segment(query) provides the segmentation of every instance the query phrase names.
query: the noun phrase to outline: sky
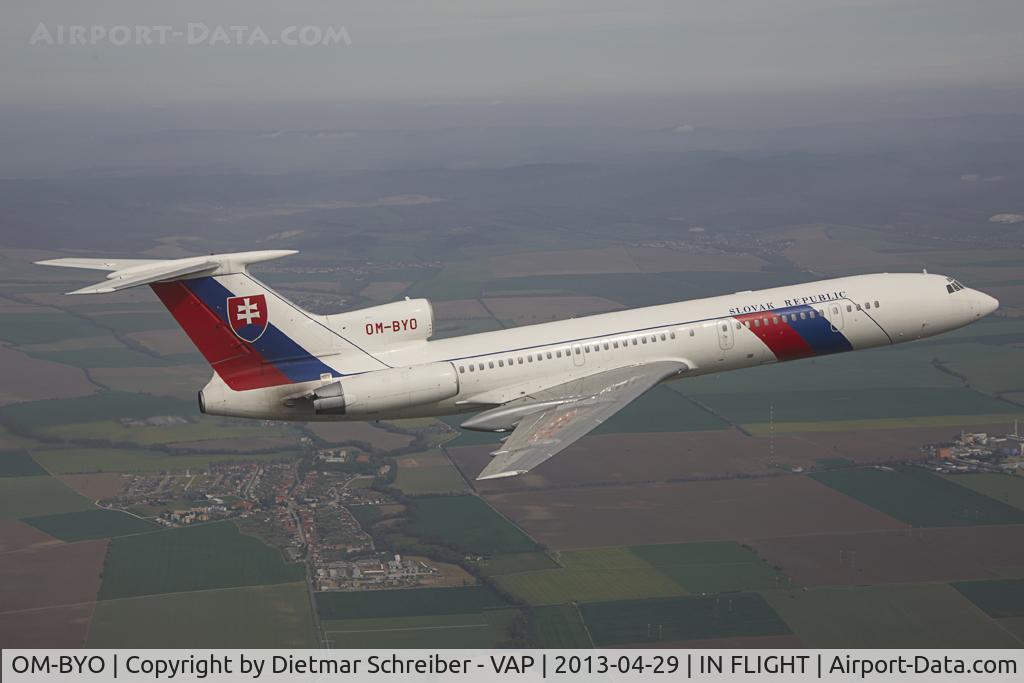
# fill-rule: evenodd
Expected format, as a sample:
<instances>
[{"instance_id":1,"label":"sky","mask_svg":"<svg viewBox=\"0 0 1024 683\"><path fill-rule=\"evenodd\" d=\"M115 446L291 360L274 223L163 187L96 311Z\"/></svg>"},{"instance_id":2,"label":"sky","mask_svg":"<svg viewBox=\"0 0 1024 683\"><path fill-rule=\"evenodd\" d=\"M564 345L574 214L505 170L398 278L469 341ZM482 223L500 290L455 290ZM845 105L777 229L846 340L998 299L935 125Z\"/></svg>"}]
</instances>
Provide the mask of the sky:
<instances>
[{"instance_id":1,"label":"sky","mask_svg":"<svg viewBox=\"0 0 1024 683\"><path fill-rule=\"evenodd\" d=\"M380 0L345 2L297 1L157 2L150 0L5 0L0 14L0 87L4 104L363 101L480 99L498 102L508 98L549 96L817 91L865 88L1024 87L1024 2L1013 0L503 0L488 2L468 0ZM83 26L88 38L69 45L72 26Z\"/></svg>"}]
</instances>

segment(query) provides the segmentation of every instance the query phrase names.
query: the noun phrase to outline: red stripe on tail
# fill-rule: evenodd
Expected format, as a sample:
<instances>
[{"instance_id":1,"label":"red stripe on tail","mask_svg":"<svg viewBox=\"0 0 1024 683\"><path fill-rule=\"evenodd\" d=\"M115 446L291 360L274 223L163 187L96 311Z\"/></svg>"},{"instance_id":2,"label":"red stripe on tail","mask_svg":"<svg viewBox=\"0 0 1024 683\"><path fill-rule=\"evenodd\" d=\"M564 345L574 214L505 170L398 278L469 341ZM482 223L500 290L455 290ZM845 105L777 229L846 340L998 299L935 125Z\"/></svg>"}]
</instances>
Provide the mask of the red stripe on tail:
<instances>
[{"instance_id":1,"label":"red stripe on tail","mask_svg":"<svg viewBox=\"0 0 1024 683\"><path fill-rule=\"evenodd\" d=\"M215 371L232 390L246 390L292 383L290 379L269 363L250 345L239 339L216 313L212 311L181 281L156 283L150 286Z\"/></svg>"}]
</instances>

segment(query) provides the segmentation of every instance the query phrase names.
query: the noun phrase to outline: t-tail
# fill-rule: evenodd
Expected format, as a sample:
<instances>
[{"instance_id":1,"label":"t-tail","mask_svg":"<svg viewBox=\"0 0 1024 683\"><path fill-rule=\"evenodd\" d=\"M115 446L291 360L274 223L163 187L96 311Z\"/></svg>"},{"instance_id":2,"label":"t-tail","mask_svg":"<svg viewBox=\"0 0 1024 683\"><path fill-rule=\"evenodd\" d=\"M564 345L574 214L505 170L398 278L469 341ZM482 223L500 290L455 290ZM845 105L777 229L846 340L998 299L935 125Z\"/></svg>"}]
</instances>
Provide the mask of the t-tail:
<instances>
[{"instance_id":1,"label":"t-tail","mask_svg":"<svg viewBox=\"0 0 1024 683\"><path fill-rule=\"evenodd\" d=\"M318 315L304 310L249 274L248 266L297 253L289 250L267 250L162 260L64 258L42 261L38 264L109 271L104 281L67 293L74 295L105 294L148 284L214 370L215 376L201 394L201 407L208 412L217 396L256 389L280 388L272 393L286 397L344 376L388 368L387 351L396 344L427 339L432 331L432 311L427 300L410 300L334 315ZM385 336L374 334L381 320L412 320L418 323L395 329ZM232 405L245 407L237 394L232 399Z\"/></svg>"}]
</instances>

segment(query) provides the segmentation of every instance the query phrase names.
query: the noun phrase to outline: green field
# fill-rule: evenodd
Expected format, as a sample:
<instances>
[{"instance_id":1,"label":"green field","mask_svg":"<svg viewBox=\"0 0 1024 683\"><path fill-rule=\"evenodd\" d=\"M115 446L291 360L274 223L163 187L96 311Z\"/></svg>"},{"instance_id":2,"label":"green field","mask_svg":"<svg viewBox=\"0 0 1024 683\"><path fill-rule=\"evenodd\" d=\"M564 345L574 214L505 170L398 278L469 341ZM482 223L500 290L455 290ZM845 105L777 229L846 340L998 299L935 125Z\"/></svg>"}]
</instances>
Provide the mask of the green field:
<instances>
[{"instance_id":1,"label":"green field","mask_svg":"<svg viewBox=\"0 0 1024 683\"><path fill-rule=\"evenodd\" d=\"M410 511L412 520L405 531L427 543L456 547L464 551L486 555L535 551L538 546L521 531L496 512L476 495L422 498L416 499Z\"/></svg>"},{"instance_id":2,"label":"green field","mask_svg":"<svg viewBox=\"0 0 1024 683\"><path fill-rule=\"evenodd\" d=\"M297 582L276 585L201 591L103 601L98 602L89 627L87 647L96 648L316 648L318 644L305 583Z\"/></svg>"},{"instance_id":3,"label":"green field","mask_svg":"<svg viewBox=\"0 0 1024 683\"><path fill-rule=\"evenodd\" d=\"M520 599L534 605L557 604L569 602L595 601L684 595L686 590L662 572L624 548L600 548L594 549L560 552L556 558L563 568L501 575L493 578L497 584Z\"/></svg>"},{"instance_id":4,"label":"green field","mask_svg":"<svg viewBox=\"0 0 1024 683\"><path fill-rule=\"evenodd\" d=\"M26 312L22 313L0 313L0 339L18 345L45 343L71 338L79 338L105 336L109 333L84 319L64 312Z\"/></svg>"},{"instance_id":5,"label":"green field","mask_svg":"<svg viewBox=\"0 0 1024 683\"><path fill-rule=\"evenodd\" d=\"M952 583L956 589L991 617L996 618L1024 617L1024 579L1006 579L1002 580L964 582Z\"/></svg>"},{"instance_id":6,"label":"green field","mask_svg":"<svg viewBox=\"0 0 1024 683\"><path fill-rule=\"evenodd\" d=\"M105 391L87 397L67 399L51 399L11 405L0 408L0 421L12 424L24 429L33 430L50 425L63 425L121 418L141 418L168 415L187 416L199 414L195 402L140 393Z\"/></svg>"},{"instance_id":7,"label":"green field","mask_svg":"<svg viewBox=\"0 0 1024 683\"><path fill-rule=\"evenodd\" d=\"M18 518L84 510L93 508L92 502L70 489L59 480L49 476L31 476L27 477L0 477L0 518Z\"/></svg>"},{"instance_id":8,"label":"green field","mask_svg":"<svg viewBox=\"0 0 1024 683\"><path fill-rule=\"evenodd\" d=\"M761 595L754 593L735 593L719 596L694 596L580 604L581 613L595 645L599 647L645 643L682 641L715 638L788 634L790 630Z\"/></svg>"},{"instance_id":9,"label":"green field","mask_svg":"<svg viewBox=\"0 0 1024 683\"><path fill-rule=\"evenodd\" d=\"M50 351L29 351L32 357L82 368L123 368L164 366L173 364L167 359L153 356L122 346Z\"/></svg>"},{"instance_id":10,"label":"green field","mask_svg":"<svg viewBox=\"0 0 1024 683\"><path fill-rule=\"evenodd\" d=\"M790 433L896 429L938 427L950 427L955 431L969 425L986 425L998 423L1009 424L1022 416L1017 413L942 415L924 417L882 418L862 420L843 420L804 422L747 423L743 425L745 430L756 436L766 436L773 432L777 434Z\"/></svg>"},{"instance_id":11,"label":"green field","mask_svg":"<svg viewBox=\"0 0 1024 683\"><path fill-rule=\"evenodd\" d=\"M594 434L669 432L712 430L729 428L728 423L696 405L686 397L666 386L659 386L648 392L625 407L592 432Z\"/></svg>"},{"instance_id":12,"label":"green field","mask_svg":"<svg viewBox=\"0 0 1024 683\"><path fill-rule=\"evenodd\" d=\"M294 433L285 427L260 427L254 422L225 421L213 418L204 418L195 422L167 425L126 426L114 419L89 422L75 422L52 426L37 430L41 436L92 443L104 441L116 444L129 444L143 446L158 446L171 443L179 443L211 439L250 438L288 436Z\"/></svg>"},{"instance_id":13,"label":"green field","mask_svg":"<svg viewBox=\"0 0 1024 683\"><path fill-rule=\"evenodd\" d=\"M158 528L156 524L123 512L97 508L88 510L22 518L23 521L56 538L70 542L100 538L107 538L154 531Z\"/></svg>"},{"instance_id":14,"label":"green field","mask_svg":"<svg viewBox=\"0 0 1024 683\"><path fill-rule=\"evenodd\" d=\"M100 448L78 448L70 447L33 451L33 457L49 471L58 474L109 472L183 472L187 470L205 469L212 462L291 460L298 456L297 452L260 453L256 454L236 453L189 455L170 455L164 452L140 449Z\"/></svg>"},{"instance_id":15,"label":"green field","mask_svg":"<svg viewBox=\"0 0 1024 683\"><path fill-rule=\"evenodd\" d=\"M943 476L949 481L1022 510L1024 510L1024 477L993 473L978 473L974 474L962 474Z\"/></svg>"},{"instance_id":16,"label":"green field","mask_svg":"<svg viewBox=\"0 0 1024 683\"><path fill-rule=\"evenodd\" d=\"M450 464L430 466L405 467L399 459L397 476L394 486L409 495L437 494L442 493L459 493L467 490L466 482L456 468Z\"/></svg>"},{"instance_id":17,"label":"green field","mask_svg":"<svg viewBox=\"0 0 1024 683\"><path fill-rule=\"evenodd\" d=\"M790 422L839 421L929 417L949 415L988 415L1012 413L1016 406L965 388L939 388L891 387L884 389L840 389L809 391L787 391L780 386L776 391L754 391L724 394L694 394L695 398L736 424L755 424L768 422L770 408L774 406L774 420L779 423Z\"/></svg>"},{"instance_id":18,"label":"green field","mask_svg":"<svg viewBox=\"0 0 1024 683\"><path fill-rule=\"evenodd\" d=\"M404 648L439 649L444 648L492 648L509 639L508 628L517 611L506 609L495 609L476 613L410 617L339 620L323 621L321 625L325 638L331 647L347 649Z\"/></svg>"},{"instance_id":19,"label":"green field","mask_svg":"<svg viewBox=\"0 0 1024 683\"><path fill-rule=\"evenodd\" d=\"M791 591L766 591L763 595L807 647L818 648L987 648L1018 647L1022 645L949 585L922 584Z\"/></svg>"},{"instance_id":20,"label":"green field","mask_svg":"<svg viewBox=\"0 0 1024 683\"><path fill-rule=\"evenodd\" d=\"M1024 511L953 483L942 477L918 468L907 467L888 470L864 468L826 471L811 473L812 478L883 512L914 526L954 526L1013 523L1024 522Z\"/></svg>"},{"instance_id":21,"label":"green field","mask_svg":"<svg viewBox=\"0 0 1024 683\"><path fill-rule=\"evenodd\" d=\"M508 606L497 593L487 586L473 586L446 588L422 588L349 592L321 592L316 594L316 604L320 618L324 620L340 620L469 614Z\"/></svg>"},{"instance_id":22,"label":"green field","mask_svg":"<svg viewBox=\"0 0 1024 683\"><path fill-rule=\"evenodd\" d=\"M1019 348L978 343L969 344L947 344L932 350L936 358L950 370L966 377L972 387L988 393L997 393L1024 388L1024 349ZM1017 344L1024 340L1024 335L1014 335Z\"/></svg>"},{"instance_id":23,"label":"green field","mask_svg":"<svg viewBox=\"0 0 1024 683\"><path fill-rule=\"evenodd\" d=\"M731 591L753 590L790 585L786 576L762 560L749 549L731 541L601 548L559 552L554 558L562 565L555 569L528 563L518 569L512 555L496 557L494 568L486 564L481 568L504 589L531 605L547 605L571 602L591 602Z\"/></svg>"},{"instance_id":24,"label":"green field","mask_svg":"<svg viewBox=\"0 0 1024 683\"><path fill-rule=\"evenodd\" d=\"M37 476L46 475L47 473L29 454L26 450L0 450L0 477L16 477Z\"/></svg>"},{"instance_id":25,"label":"green field","mask_svg":"<svg viewBox=\"0 0 1024 683\"><path fill-rule=\"evenodd\" d=\"M545 648L589 648L593 646L577 609L573 604L534 607L530 610L529 621L529 642L532 647Z\"/></svg>"},{"instance_id":26,"label":"green field","mask_svg":"<svg viewBox=\"0 0 1024 683\"><path fill-rule=\"evenodd\" d=\"M252 585L285 583L302 580L305 574L303 565L286 564L279 550L265 545L255 538L241 534L232 522L219 522L184 528L163 530L145 534L116 538L111 543L98 597L102 600L134 596Z\"/></svg>"},{"instance_id":27,"label":"green field","mask_svg":"<svg viewBox=\"0 0 1024 683\"><path fill-rule=\"evenodd\" d=\"M787 577L760 558L751 550L731 541L637 546L629 550L672 579L691 593L705 593L763 589L789 585Z\"/></svg>"},{"instance_id":28,"label":"green field","mask_svg":"<svg viewBox=\"0 0 1024 683\"><path fill-rule=\"evenodd\" d=\"M559 566L546 552L532 552L497 555L486 559L480 563L480 569L485 575L492 576L538 570L557 569Z\"/></svg>"},{"instance_id":29,"label":"green field","mask_svg":"<svg viewBox=\"0 0 1024 683\"><path fill-rule=\"evenodd\" d=\"M128 311L104 313L96 312L91 312L90 318L99 326L123 333L151 330L166 329L169 334L179 334L175 320L165 309L155 306L138 310L140 311Z\"/></svg>"}]
</instances>

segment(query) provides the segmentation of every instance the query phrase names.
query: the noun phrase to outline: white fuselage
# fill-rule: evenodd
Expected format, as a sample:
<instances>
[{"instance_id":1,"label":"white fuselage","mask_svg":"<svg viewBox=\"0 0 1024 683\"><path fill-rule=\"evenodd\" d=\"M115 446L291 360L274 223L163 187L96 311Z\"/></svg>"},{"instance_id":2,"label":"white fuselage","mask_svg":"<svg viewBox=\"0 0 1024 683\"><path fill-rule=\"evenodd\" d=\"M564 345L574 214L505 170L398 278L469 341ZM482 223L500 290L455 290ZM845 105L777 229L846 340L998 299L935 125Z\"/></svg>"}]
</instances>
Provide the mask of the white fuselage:
<instances>
[{"instance_id":1,"label":"white fuselage","mask_svg":"<svg viewBox=\"0 0 1024 683\"><path fill-rule=\"evenodd\" d=\"M371 381L380 368L450 367L457 380L457 392L443 399L368 414L350 415L316 415L302 401L291 405L283 399L302 390L312 390L326 381L232 392L215 376L203 391L204 409L212 414L306 420L357 420L435 416L473 411L500 404L604 370L663 360L683 362L687 369L680 377L701 375L850 350L857 350L921 339L962 327L994 311L999 302L982 292L966 288L944 276L916 273L861 275L642 308L445 339L412 341L372 352L373 367L355 369L330 355L318 356L325 365L337 370L335 378L359 374Z\"/></svg>"}]
</instances>

